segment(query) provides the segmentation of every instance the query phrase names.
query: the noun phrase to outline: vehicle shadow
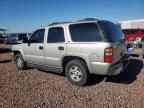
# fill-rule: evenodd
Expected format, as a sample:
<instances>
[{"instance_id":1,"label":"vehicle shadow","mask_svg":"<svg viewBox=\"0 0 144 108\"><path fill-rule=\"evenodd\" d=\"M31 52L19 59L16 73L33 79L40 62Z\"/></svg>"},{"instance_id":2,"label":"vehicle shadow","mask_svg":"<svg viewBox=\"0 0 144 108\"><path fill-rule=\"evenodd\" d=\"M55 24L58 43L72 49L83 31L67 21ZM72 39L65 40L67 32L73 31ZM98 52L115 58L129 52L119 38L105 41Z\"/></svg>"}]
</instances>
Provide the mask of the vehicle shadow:
<instances>
[{"instance_id":1,"label":"vehicle shadow","mask_svg":"<svg viewBox=\"0 0 144 108\"><path fill-rule=\"evenodd\" d=\"M119 83L126 84L130 84L136 80L137 79L137 75L141 72L141 70L143 67L143 62L140 60L132 59L131 58L130 63L126 69L124 71L119 74L115 76L107 76L106 81L107 82Z\"/></svg>"},{"instance_id":2,"label":"vehicle shadow","mask_svg":"<svg viewBox=\"0 0 144 108\"><path fill-rule=\"evenodd\" d=\"M10 60L2 60L4 61L0 61L0 63L8 63L12 61Z\"/></svg>"},{"instance_id":3,"label":"vehicle shadow","mask_svg":"<svg viewBox=\"0 0 144 108\"><path fill-rule=\"evenodd\" d=\"M9 48L0 48L0 54L7 53L8 53L12 50Z\"/></svg>"},{"instance_id":4,"label":"vehicle shadow","mask_svg":"<svg viewBox=\"0 0 144 108\"><path fill-rule=\"evenodd\" d=\"M86 86L90 86L95 85L99 83L105 79L105 76L99 75L91 75L88 82L87 82Z\"/></svg>"},{"instance_id":5,"label":"vehicle shadow","mask_svg":"<svg viewBox=\"0 0 144 108\"><path fill-rule=\"evenodd\" d=\"M119 74L115 76L110 76L94 75L90 75L89 81L87 82L86 86L90 86L98 84L103 81L103 80L107 82L118 83L126 84L130 84L136 80L137 79L137 75L141 72L141 70L143 67L143 62L141 60L131 59L129 64L127 68L124 70L126 71L124 71ZM57 75L63 77L65 77L65 74L63 73L58 73L47 71L43 71L45 70L38 69L39 71L51 74Z\"/></svg>"}]
</instances>

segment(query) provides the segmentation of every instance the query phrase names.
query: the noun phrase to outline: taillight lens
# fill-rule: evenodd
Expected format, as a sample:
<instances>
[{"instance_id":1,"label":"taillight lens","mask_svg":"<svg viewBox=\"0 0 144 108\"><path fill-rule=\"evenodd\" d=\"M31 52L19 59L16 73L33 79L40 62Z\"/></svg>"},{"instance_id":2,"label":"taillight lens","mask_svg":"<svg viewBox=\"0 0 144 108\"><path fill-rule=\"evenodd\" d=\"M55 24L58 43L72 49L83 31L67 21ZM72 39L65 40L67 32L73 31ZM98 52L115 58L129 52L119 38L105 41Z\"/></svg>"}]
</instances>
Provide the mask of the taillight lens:
<instances>
[{"instance_id":1,"label":"taillight lens","mask_svg":"<svg viewBox=\"0 0 144 108\"><path fill-rule=\"evenodd\" d=\"M111 63L112 62L113 54L113 49L111 48L106 48L104 52L104 62L107 63Z\"/></svg>"}]
</instances>

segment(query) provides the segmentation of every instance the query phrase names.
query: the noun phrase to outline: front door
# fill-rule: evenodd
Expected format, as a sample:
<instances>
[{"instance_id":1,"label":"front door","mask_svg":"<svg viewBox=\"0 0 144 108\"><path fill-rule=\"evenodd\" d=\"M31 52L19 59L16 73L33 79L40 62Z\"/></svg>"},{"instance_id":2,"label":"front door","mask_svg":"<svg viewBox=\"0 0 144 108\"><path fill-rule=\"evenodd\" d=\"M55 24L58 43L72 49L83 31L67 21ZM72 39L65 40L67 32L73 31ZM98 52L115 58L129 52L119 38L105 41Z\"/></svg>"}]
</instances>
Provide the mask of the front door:
<instances>
[{"instance_id":1,"label":"front door","mask_svg":"<svg viewBox=\"0 0 144 108\"><path fill-rule=\"evenodd\" d=\"M44 64L44 41L45 29L40 29L36 31L32 34L32 35L29 40L29 42L24 44L24 48L22 49L24 49L24 53L26 61L30 63L37 64Z\"/></svg>"}]
</instances>

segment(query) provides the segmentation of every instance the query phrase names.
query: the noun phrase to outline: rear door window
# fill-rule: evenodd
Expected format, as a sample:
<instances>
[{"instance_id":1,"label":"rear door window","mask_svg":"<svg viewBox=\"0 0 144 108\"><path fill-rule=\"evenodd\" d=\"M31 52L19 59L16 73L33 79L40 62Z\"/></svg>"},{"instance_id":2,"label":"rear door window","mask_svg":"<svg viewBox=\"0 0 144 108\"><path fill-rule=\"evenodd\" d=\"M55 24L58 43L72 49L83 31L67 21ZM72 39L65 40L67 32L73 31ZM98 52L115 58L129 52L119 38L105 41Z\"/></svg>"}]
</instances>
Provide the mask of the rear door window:
<instances>
[{"instance_id":1,"label":"rear door window","mask_svg":"<svg viewBox=\"0 0 144 108\"><path fill-rule=\"evenodd\" d=\"M102 41L102 39L100 33L96 24L97 23L84 23L82 24L73 24L69 26L69 28L71 36L72 41L77 42L93 42Z\"/></svg>"},{"instance_id":2,"label":"rear door window","mask_svg":"<svg viewBox=\"0 0 144 108\"><path fill-rule=\"evenodd\" d=\"M64 33L64 31L62 27L52 27L54 28L50 28L48 32L48 37L47 42L50 43L58 43L65 42Z\"/></svg>"},{"instance_id":3,"label":"rear door window","mask_svg":"<svg viewBox=\"0 0 144 108\"><path fill-rule=\"evenodd\" d=\"M119 41L123 39L124 37L124 35L121 29L115 24L111 22L107 21L100 21L98 22L101 28L104 33L103 34L106 40L106 41L114 43Z\"/></svg>"}]
</instances>

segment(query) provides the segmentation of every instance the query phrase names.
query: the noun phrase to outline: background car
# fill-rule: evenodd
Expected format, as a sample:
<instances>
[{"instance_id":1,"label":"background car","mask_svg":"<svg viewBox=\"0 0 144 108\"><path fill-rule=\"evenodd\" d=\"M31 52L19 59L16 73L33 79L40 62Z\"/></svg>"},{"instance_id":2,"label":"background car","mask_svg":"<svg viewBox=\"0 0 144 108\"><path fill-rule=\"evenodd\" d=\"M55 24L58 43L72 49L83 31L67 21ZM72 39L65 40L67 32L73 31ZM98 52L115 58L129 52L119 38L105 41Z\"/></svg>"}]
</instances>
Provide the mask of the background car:
<instances>
[{"instance_id":1,"label":"background car","mask_svg":"<svg viewBox=\"0 0 144 108\"><path fill-rule=\"evenodd\" d=\"M143 38L144 36L144 30L142 29L126 29L128 30L123 30L123 31L125 35L125 41L136 41L137 38Z\"/></svg>"},{"instance_id":2,"label":"background car","mask_svg":"<svg viewBox=\"0 0 144 108\"><path fill-rule=\"evenodd\" d=\"M1 35L0 36L0 43L3 43L5 39L5 37Z\"/></svg>"},{"instance_id":3,"label":"background car","mask_svg":"<svg viewBox=\"0 0 144 108\"><path fill-rule=\"evenodd\" d=\"M6 38L4 42L6 44L11 44L16 43L14 42L18 40L18 38L17 34L11 34L7 37Z\"/></svg>"},{"instance_id":4,"label":"background car","mask_svg":"<svg viewBox=\"0 0 144 108\"><path fill-rule=\"evenodd\" d=\"M5 39L4 43L7 44L18 44L22 43L22 41L24 37L28 37L29 38L30 37L30 33L20 33L18 34L12 34Z\"/></svg>"}]
</instances>

